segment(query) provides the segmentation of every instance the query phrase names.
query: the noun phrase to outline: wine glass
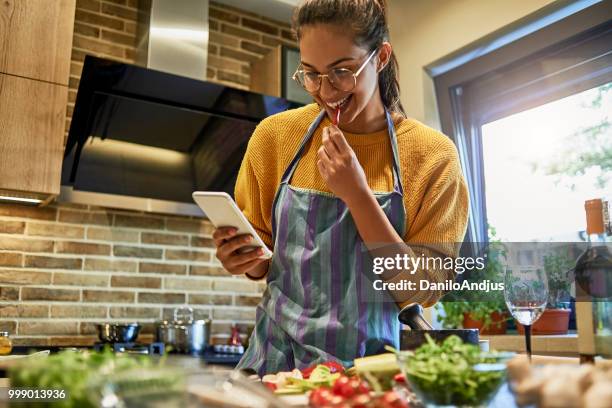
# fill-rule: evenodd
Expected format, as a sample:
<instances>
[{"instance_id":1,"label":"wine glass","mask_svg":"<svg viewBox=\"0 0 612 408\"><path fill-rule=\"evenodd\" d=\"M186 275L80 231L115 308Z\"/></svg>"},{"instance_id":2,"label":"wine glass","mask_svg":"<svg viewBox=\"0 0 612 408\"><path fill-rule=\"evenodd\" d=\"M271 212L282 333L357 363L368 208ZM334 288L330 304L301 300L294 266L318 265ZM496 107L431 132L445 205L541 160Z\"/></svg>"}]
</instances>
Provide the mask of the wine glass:
<instances>
[{"instance_id":1,"label":"wine glass","mask_svg":"<svg viewBox=\"0 0 612 408\"><path fill-rule=\"evenodd\" d=\"M518 322L524 326L526 345L526 351L531 361L531 325L536 322L543 313L546 307L548 296L548 287L547 278L542 268L521 266L517 264L506 266L505 279L504 298L507 306L511 314Z\"/></svg>"}]
</instances>

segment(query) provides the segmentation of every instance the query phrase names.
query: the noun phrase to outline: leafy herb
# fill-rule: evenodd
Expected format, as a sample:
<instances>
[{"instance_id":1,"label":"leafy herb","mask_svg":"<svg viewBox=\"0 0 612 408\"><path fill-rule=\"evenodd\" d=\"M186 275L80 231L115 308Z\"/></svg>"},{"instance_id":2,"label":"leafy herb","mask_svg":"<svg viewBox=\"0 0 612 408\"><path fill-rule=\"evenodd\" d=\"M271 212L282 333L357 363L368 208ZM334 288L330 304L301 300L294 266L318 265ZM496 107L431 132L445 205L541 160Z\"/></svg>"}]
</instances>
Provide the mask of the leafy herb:
<instances>
[{"instance_id":1,"label":"leafy herb","mask_svg":"<svg viewBox=\"0 0 612 408\"><path fill-rule=\"evenodd\" d=\"M430 402L443 405L477 405L482 403L501 385L505 377L505 365L499 364L499 358L494 354L482 355L478 346L470 344L465 344L458 336L450 336L439 345L427 335L427 343L412 352L399 352L400 361L406 377L417 393L421 393Z\"/></svg>"}]
</instances>

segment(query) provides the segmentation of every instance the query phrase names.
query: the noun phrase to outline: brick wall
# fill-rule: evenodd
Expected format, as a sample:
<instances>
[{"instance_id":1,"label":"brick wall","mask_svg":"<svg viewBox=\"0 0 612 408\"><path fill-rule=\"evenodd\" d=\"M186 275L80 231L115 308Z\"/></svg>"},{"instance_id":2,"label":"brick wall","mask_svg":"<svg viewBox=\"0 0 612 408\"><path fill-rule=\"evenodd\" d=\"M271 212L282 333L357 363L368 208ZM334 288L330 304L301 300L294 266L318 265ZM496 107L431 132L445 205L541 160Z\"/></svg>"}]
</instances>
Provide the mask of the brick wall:
<instances>
[{"instance_id":1,"label":"brick wall","mask_svg":"<svg viewBox=\"0 0 612 408\"><path fill-rule=\"evenodd\" d=\"M213 317L212 333L220 339L229 334L231 323L237 323L244 334L253 326L255 307L266 285L227 274L215 259L211 239L212 227L207 221L190 217L166 216L63 203L41 208L0 204L0 331L8 330L18 345L89 345L96 340L95 323L106 321L140 322L144 324L142 340L151 340L155 320L170 317L174 307L188 305L193 307L197 318ZM210 38L207 76L210 80L245 89L249 82L250 63L263 56L270 48L280 43L293 44L288 26L247 12L210 3ZM84 57L89 54L131 63L136 60L137 0L77 0L69 91L67 126L68 131Z\"/></svg>"}]
</instances>

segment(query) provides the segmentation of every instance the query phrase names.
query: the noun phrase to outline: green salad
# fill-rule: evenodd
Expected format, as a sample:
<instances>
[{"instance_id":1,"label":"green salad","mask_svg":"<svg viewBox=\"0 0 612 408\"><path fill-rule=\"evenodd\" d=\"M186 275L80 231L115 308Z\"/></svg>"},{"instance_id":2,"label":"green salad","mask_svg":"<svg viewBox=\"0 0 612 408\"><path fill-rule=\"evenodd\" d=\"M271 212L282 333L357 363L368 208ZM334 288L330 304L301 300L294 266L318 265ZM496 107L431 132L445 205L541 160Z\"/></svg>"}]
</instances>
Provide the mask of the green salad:
<instances>
[{"instance_id":1,"label":"green salad","mask_svg":"<svg viewBox=\"0 0 612 408\"><path fill-rule=\"evenodd\" d=\"M172 370L161 369L163 362L155 363L149 358L142 356L115 355L109 348L101 352L63 351L45 358L31 359L28 363L11 368L9 373L12 388L54 389L63 390L68 398L51 402L37 404L36 406L73 407L85 408L98 406L99 398L110 383L114 392L123 397L129 397L135 393L144 395L161 390L165 393L170 393L179 389L182 379Z\"/></svg>"},{"instance_id":2,"label":"green salad","mask_svg":"<svg viewBox=\"0 0 612 408\"><path fill-rule=\"evenodd\" d=\"M407 379L417 393L429 403L444 405L477 405L486 402L505 380L505 365L500 363L500 355L482 353L477 345L466 344L458 337L453 335L445 339L440 345L427 336L427 342L413 352L398 352L401 367Z\"/></svg>"}]
</instances>

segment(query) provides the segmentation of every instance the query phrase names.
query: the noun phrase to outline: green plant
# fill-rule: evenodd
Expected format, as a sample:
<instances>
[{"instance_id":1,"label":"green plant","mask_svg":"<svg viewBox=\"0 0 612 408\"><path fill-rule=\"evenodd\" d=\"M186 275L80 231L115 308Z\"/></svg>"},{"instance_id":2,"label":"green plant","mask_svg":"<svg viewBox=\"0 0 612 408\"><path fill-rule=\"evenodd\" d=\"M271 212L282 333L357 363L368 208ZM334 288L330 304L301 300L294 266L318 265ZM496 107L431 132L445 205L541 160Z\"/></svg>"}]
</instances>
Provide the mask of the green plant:
<instances>
[{"instance_id":1,"label":"green plant","mask_svg":"<svg viewBox=\"0 0 612 408\"><path fill-rule=\"evenodd\" d=\"M568 302L571 283L569 276L573 263L570 257L564 253L551 253L544 256L544 268L547 277L549 294L547 304L547 308L568 308Z\"/></svg>"},{"instance_id":2,"label":"green plant","mask_svg":"<svg viewBox=\"0 0 612 408\"><path fill-rule=\"evenodd\" d=\"M465 313L469 313L472 319L483 322L483 328L489 328L493 322L492 313L504 313L506 308L503 291L476 292L470 291L456 291L448 294L443 299L436 307L443 310L442 314L438 313L437 320L442 323L444 328L461 328ZM467 279L472 282L480 282L486 280L493 282L504 282L504 266L502 260L506 254L505 247L497 236L495 228L488 226L489 243L486 254L485 268L477 269L467 272Z\"/></svg>"}]
</instances>

